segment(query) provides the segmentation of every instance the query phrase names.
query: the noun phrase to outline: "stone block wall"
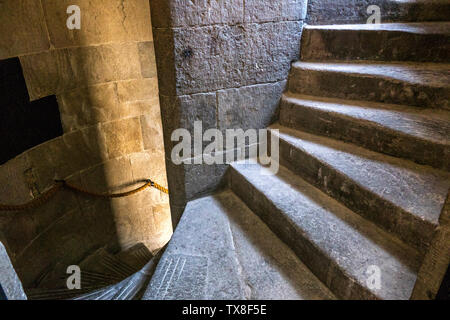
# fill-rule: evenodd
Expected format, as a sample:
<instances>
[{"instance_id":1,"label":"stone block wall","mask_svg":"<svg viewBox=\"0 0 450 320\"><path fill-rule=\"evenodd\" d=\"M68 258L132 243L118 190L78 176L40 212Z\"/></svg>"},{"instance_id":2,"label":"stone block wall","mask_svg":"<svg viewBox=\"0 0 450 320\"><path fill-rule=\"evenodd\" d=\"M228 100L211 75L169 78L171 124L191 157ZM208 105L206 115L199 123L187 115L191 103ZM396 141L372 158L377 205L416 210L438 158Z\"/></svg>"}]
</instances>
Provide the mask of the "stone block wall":
<instances>
[{"instance_id":1,"label":"stone block wall","mask_svg":"<svg viewBox=\"0 0 450 320\"><path fill-rule=\"evenodd\" d=\"M367 13L368 6L375 5L380 8L381 18L381 23L398 22L437 21L446 21L450 12L450 3L446 0L424 0L410 1L388 0L309 0L308 3L307 23L313 25L358 24L365 24L371 14Z\"/></svg>"},{"instance_id":2,"label":"stone block wall","mask_svg":"<svg viewBox=\"0 0 450 320\"><path fill-rule=\"evenodd\" d=\"M50 188L54 179L65 179L73 184L94 192L123 192L141 185L143 179L150 178L166 187L167 182L155 58L148 0L9 0L0 2L0 59L19 57L31 100L55 94L59 105L64 135L37 146L0 166L0 203L19 204L32 200ZM172 230L168 196L155 189L148 190L128 198L108 200L90 198L64 191L39 209L16 213L0 212L0 238L8 249L14 265L26 288L35 287L51 282L52 277L59 275L71 264L75 264L100 247L106 247L112 252L125 249L137 243L144 243L151 250L159 249L169 240ZM69 30L66 26L68 5L78 5L81 10L81 30Z\"/></svg>"},{"instance_id":3,"label":"stone block wall","mask_svg":"<svg viewBox=\"0 0 450 320\"><path fill-rule=\"evenodd\" d=\"M265 128L277 119L279 101L285 86L291 62L299 59L301 31L306 14L307 0L215 0L211 1L199 0L150 0L155 48L159 79L161 108L168 172L169 186L171 194L172 219L176 224L187 201L211 192L221 187L226 169L226 165L193 165L187 164L176 166L172 163L170 156L174 143L170 141L173 130L179 128L187 128L192 134L194 121L203 121L203 130L215 128L223 131L227 129L256 129Z\"/></svg>"}]
</instances>

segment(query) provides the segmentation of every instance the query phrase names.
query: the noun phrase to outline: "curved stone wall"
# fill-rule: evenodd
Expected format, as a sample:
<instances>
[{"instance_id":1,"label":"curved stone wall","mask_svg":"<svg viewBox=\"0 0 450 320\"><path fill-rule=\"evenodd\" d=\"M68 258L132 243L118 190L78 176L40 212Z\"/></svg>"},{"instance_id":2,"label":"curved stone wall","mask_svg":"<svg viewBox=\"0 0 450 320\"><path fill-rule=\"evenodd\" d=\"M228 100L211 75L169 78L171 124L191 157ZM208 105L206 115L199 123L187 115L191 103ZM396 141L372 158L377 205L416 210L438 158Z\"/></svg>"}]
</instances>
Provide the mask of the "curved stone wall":
<instances>
[{"instance_id":1,"label":"curved stone wall","mask_svg":"<svg viewBox=\"0 0 450 320\"><path fill-rule=\"evenodd\" d=\"M167 186L164 150L149 5L147 0L15 0L0 3L0 59L18 56L21 62L31 101L50 95L57 95L64 132L62 136L28 150L0 167L0 203L19 204L37 197L51 187L54 179L65 179L77 186L96 192L122 192L141 184L143 179L151 178L163 186ZM14 265L26 288L44 286L66 270L68 265L77 263L100 247L107 247L112 253L142 242L151 250L159 249L169 240L172 231L168 196L155 189L148 190L127 198L108 200L90 198L64 191L39 209L16 213L0 213L0 239L7 247ZM78 5L81 10L81 30L69 30L66 26L68 5Z\"/></svg>"}]
</instances>

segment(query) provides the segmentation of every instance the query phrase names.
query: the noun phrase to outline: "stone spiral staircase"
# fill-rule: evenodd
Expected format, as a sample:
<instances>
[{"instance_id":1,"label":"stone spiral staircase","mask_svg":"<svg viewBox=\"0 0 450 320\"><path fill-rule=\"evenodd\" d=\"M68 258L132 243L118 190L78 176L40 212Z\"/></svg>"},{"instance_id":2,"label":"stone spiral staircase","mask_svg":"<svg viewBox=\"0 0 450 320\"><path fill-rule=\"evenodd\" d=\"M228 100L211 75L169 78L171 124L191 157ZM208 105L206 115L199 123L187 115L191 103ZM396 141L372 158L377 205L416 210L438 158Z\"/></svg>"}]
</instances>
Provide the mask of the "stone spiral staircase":
<instances>
[{"instance_id":1,"label":"stone spiral staircase","mask_svg":"<svg viewBox=\"0 0 450 320\"><path fill-rule=\"evenodd\" d=\"M189 202L168 247L153 259L149 256L141 260L140 271L132 273L116 260L106 272L126 279L116 284L108 283L76 299L410 299L419 269L439 221L450 186L450 22L411 22L374 25L356 25L308 26L304 29L301 60L292 65L288 88L281 101L279 122L268 129L279 137L281 169L277 175L261 175L267 169L258 164L233 163L228 170L228 190ZM381 286L371 286L369 270L374 267L380 270ZM31 294L30 298L75 298L56 292Z\"/></svg>"},{"instance_id":2,"label":"stone spiral staircase","mask_svg":"<svg viewBox=\"0 0 450 320\"><path fill-rule=\"evenodd\" d=\"M279 123L270 127L271 133L279 135L281 168L277 176L260 175L266 169L257 164L233 163L228 173L229 189L219 194L189 202L179 225L144 295L146 299L410 299L420 266L438 223L450 186L450 44L450 22L424 22L369 25L308 26L304 29L301 61L293 63L287 92L282 97ZM380 287L375 286L368 280L373 266L380 271Z\"/></svg>"}]
</instances>

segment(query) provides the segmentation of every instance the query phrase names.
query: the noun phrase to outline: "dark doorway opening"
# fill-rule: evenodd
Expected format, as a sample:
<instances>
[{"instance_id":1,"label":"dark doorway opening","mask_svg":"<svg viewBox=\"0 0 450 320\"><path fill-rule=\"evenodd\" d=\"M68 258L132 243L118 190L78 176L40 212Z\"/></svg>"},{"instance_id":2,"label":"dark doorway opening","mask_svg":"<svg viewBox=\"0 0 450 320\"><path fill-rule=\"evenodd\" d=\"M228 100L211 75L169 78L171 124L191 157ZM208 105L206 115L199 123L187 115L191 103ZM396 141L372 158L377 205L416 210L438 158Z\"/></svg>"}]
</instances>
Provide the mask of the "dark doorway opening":
<instances>
[{"instance_id":1,"label":"dark doorway opening","mask_svg":"<svg viewBox=\"0 0 450 320\"><path fill-rule=\"evenodd\" d=\"M56 96L50 96L31 102L28 93L19 58L13 58L0 61L0 164L2 164L31 148L44 142L62 135L63 131Z\"/></svg>"}]
</instances>

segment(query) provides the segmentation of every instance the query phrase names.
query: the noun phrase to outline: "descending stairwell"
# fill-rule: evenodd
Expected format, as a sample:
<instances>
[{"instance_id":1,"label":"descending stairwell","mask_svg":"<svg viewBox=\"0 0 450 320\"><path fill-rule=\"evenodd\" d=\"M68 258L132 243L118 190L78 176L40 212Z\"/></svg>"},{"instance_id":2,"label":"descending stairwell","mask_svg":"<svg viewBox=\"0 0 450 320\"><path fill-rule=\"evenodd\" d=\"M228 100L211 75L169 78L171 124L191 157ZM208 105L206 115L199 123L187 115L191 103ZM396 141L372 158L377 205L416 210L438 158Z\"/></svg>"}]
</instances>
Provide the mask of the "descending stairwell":
<instances>
[{"instance_id":1,"label":"descending stairwell","mask_svg":"<svg viewBox=\"0 0 450 320\"><path fill-rule=\"evenodd\" d=\"M153 273L163 251L162 250L153 256L144 245L138 244L127 250L118 253L114 255L109 253L103 248L99 249L79 263L81 274L81 289L68 289L66 285L67 274L61 275L60 281L51 280L52 288L46 287L45 283L38 289L31 289L25 290L29 299L34 300L61 300L65 299L82 300L131 300L140 298ZM57 282L61 283L59 287L54 287Z\"/></svg>"},{"instance_id":2,"label":"descending stairwell","mask_svg":"<svg viewBox=\"0 0 450 320\"><path fill-rule=\"evenodd\" d=\"M450 46L449 22L418 23L394 23L377 25L307 26L303 33L302 60L293 64L287 92L282 97L279 123L269 127L271 133L279 135L281 168L277 176L260 175L266 169L257 164L234 163L228 171L229 191L189 202L178 227L144 295L146 299L410 299L419 269L435 232L450 186ZM368 269L374 266L381 270L381 288L373 287L368 280Z\"/></svg>"},{"instance_id":3,"label":"descending stairwell","mask_svg":"<svg viewBox=\"0 0 450 320\"><path fill-rule=\"evenodd\" d=\"M270 126L269 131L280 138L280 171L275 175L261 175L269 170L261 165L242 162L233 163L227 171L228 190L189 202L170 243L153 258L142 248L114 255L100 249L81 263L83 274L83 290L74 292L63 288L26 291L29 299L67 299L90 300L165 299L410 299L422 264L435 234L450 187L450 22L414 22L428 19L415 12L413 22L372 25L336 25L306 26L303 33L301 61L293 63L287 91L281 99L279 123ZM380 286L374 286L369 277L373 268L380 270ZM441 1L432 3L432 11L449 6ZM425 1L407 0L408 5L427 6Z\"/></svg>"}]
</instances>

